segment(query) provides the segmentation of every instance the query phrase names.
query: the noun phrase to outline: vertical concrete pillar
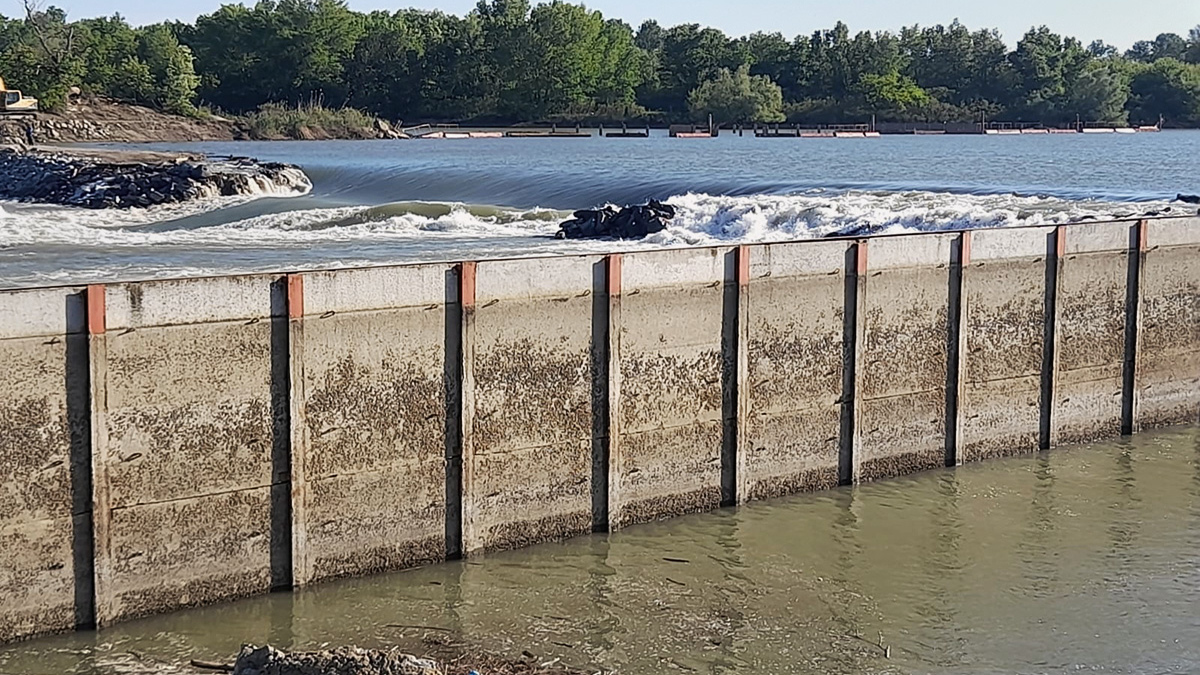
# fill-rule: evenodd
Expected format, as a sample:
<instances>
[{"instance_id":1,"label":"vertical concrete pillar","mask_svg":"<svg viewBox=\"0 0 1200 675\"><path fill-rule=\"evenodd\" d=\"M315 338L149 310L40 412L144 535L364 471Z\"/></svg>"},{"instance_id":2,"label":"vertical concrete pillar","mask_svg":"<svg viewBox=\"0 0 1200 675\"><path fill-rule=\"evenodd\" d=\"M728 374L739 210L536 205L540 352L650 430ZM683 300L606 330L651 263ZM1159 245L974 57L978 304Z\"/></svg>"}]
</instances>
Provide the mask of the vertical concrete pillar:
<instances>
[{"instance_id":1,"label":"vertical concrete pillar","mask_svg":"<svg viewBox=\"0 0 1200 675\"><path fill-rule=\"evenodd\" d=\"M114 621L113 567L111 533L111 491L107 461L108 451L107 348L106 289L104 285L89 285L86 291L91 393L91 451L94 565L95 623L97 627L107 626Z\"/></svg>"},{"instance_id":2,"label":"vertical concrete pillar","mask_svg":"<svg viewBox=\"0 0 1200 675\"><path fill-rule=\"evenodd\" d=\"M290 375L289 405L290 409L291 445L290 468L292 585L297 588L306 586L312 578L312 567L308 547L308 480L306 464L310 448L308 428L306 417L304 317L304 276L300 274L288 274L285 279L288 326L288 339Z\"/></svg>"},{"instance_id":3,"label":"vertical concrete pillar","mask_svg":"<svg viewBox=\"0 0 1200 675\"><path fill-rule=\"evenodd\" d=\"M839 436L839 463L838 480L840 485L850 485L858 481L858 458L861 453L861 439L856 431L860 422L860 407L858 401L858 374L863 367L862 347L865 328L858 315L865 302L866 278L868 271L868 240L860 239L847 250L845 268L842 365L842 388Z\"/></svg>"},{"instance_id":4,"label":"vertical concrete pillar","mask_svg":"<svg viewBox=\"0 0 1200 675\"><path fill-rule=\"evenodd\" d=\"M459 265L459 302L461 309L461 379L460 383L461 401L461 480L460 484L461 506L461 530L462 554L467 555L479 549L479 533L476 521L475 459L474 455L475 441L474 415L475 411L475 331L476 307L477 262L464 262Z\"/></svg>"},{"instance_id":5,"label":"vertical concrete pillar","mask_svg":"<svg viewBox=\"0 0 1200 675\"><path fill-rule=\"evenodd\" d=\"M959 445L962 431L960 410L963 394L963 380L961 371L965 332L962 325L965 308L964 287L964 269L970 264L972 247L972 231L961 232L952 247L951 256L947 326L946 430L945 466L957 466L963 463Z\"/></svg>"},{"instance_id":6,"label":"vertical concrete pillar","mask_svg":"<svg viewBox=\"0 0 1200 675\"><path fill-rule=\"evenodd\" d=\"M621 306L622 298L622 254L617 253L606 256L606 281L608 301L607 321L608 325L608 355L606 388L607 392L607 436L608 486L607 526L610 532L620 527L619 506L622 501L622 478L625 464L622 446L621 407L621 352L622 318Z\"/></svg>"},{"instance_id":7,"label":"vertical concrete pillar","mask_svg":"<svg viewBox=\"0 0 1200 675\"><path fill-rule=\"evenodd\" d=\"M734 426L735 442L732 449L733 454L732 461L726 460L732 467L733 501L739 505L750 501L750 478L747 468L747 458L754 445L750 439L751 387L749 372L749 330L751 294L750 287L752 246L741 245L736 248L736 298L737 306L736 329L736 342L733 346L736 362L736 389L734 405Z\"/></svg>"}]
</instances>

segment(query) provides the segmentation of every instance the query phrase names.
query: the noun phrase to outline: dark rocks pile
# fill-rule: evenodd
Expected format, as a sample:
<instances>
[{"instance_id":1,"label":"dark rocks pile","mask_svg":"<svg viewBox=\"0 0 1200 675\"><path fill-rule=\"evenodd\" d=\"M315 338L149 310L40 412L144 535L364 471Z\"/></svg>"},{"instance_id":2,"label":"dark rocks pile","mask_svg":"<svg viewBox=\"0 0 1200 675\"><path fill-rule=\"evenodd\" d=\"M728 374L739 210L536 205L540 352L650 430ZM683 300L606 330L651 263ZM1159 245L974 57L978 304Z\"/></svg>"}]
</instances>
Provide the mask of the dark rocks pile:
<instances>
[{"instance_id":1,"label":"dark rocks pile","mask_svg":"<svg viewBox=\"0 0 1200 675\"><path fill-rule=\"evenodd\" d=\"M646 205L629 206L619 209L609 206L594 210L583 210L574 212L572 219L562 223L556 237L562 239L592 239L601 238L638 239L665 229L669 221L676 217L676 210L672 205L650 200Z\"/></svg>"},{"instance_id":2,"label":"dark rocks pile","mask_svg":"<svg viewBox=\"0 0 1200 675\"><path fill-rule=\"evenodd\" d=\"M376 650L367 650L350 647L306 653L285 653L268 646L258 647L248 645L243 648L234 665L233 675L445 675L445 671L439 663L398 652L387 652Z\"/></svg>"},{"instance_id":3,"label":"dark rocks pile","mask_svg":"<svg viewBox=\"0 0 1200 675\"><path fill-rule=\"evenodd\" d=\"M0 149L0 200L51 204L95 209L144 207L221 196L294 193L307 191L310 185L306 176L297 167L275 163L263 163L243 158L211 160L201 158L152 156L147 161L133 161L116 155L109 157L36 150Z\"/></svg>"}]
</instances>

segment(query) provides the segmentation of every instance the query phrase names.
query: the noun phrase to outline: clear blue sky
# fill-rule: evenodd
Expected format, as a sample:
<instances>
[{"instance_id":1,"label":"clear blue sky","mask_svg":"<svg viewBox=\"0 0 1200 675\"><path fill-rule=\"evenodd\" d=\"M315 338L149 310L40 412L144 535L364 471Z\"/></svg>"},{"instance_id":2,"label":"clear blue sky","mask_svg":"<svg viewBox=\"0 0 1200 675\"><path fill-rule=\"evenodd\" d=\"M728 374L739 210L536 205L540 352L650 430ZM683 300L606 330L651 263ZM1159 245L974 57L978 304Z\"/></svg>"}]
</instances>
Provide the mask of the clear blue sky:
<instances>
[{"instance_id":1,"label":"clear blue sky","mask_svg":"<svg viewBox=\"0 0 1200 675\"><path fill-rule=\"evenodd\" d=\"M798 2L790 0L592 0L584 4L637 26L643 19L654 18L664 25L691 22L717 27L735 36L759 31L779 31L790 36L832 26L838 19L846 22L853 31L864 30L895 29L903 25L947 23L957 18L970 27L999 27L1010 46L1032 25L1046 24L1055 31L1077 37L1086 42L1098 38L1124 49L1138 39L1151 39L1161 32L1175 32L1185 36L1190 28L1200 25L1200 0L1160 0L1148 3L1125 0L1007 0L1003 2L964 2L952 0L856 0L849 2ZM48 0L76 18L120 13L136 24L172 19L190 20L219 6L222 0ZM409 6L440 9L460 15L474 6L474 0L350 0L350 5L358 10L395 9ZM11 16L21 13L21 0L0 0L0 13Z\"/></svg>"}]
</instances>

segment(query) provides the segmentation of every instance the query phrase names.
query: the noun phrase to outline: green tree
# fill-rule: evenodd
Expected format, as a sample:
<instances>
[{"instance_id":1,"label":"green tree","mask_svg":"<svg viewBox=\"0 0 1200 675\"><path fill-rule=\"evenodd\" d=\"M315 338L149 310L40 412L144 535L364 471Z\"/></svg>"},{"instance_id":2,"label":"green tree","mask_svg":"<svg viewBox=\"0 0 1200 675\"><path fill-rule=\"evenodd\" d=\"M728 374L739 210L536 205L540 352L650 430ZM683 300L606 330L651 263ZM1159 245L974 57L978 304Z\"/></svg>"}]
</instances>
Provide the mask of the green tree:
<instances>
[{"instance_id":1,"label":"green tree","mask_svg":"<svg viewBox=\"0 0 1200 675\"><path fill-rule=\"evenodd\" d=\"M1139 124L1155 124L1161 117L1168 125L1181 126L1200 126L1200 66L1183 63L1173 59L1163 59L1138 69L1133 75L1130 84L1130 115L1133 121Z\"/></svg>"},{"instance_id":2,"label":"green tree","mask_svg":"<svg viewBox=\"0 0 1200 675\"><path fill-rule=\"evenodd\" d=\"M931 104L931 96L910 78L902 75L896 70L882 75L867 73L861 77L858 89L868 109L873 113L877 113L889 118L898 119L908 119Z\"/></svg>"},{"instance_id":3,"label":"green tree","mask_svg":"<svg viewBox=\"0 0 1200 675\"><path fill-rule=\"evenodd\" d=\"M765 76L752 76L748 65L743 65L733 72L723 68L696 88L689 96L689 107L694 118L702 121L711 115L716 123L771 123L784 121L782 92L779 86Z\"/></svg>"},{"instance_id":4,"label":"green tree","mask_svg":"<svg viewBox=\"0 0 1200 675\"><path fill-rule=\"evenodd\" d=\"M1069 115L1071 111L1084 120L1116 125L1125 125L1128 121L1128 113L1126 107L1130 94L1130 86L1125 76L1116 68L1104 62L1095 61L1088 64L1084 71L1070 85L1064 110Z\"/></svg>"}]
</instances>

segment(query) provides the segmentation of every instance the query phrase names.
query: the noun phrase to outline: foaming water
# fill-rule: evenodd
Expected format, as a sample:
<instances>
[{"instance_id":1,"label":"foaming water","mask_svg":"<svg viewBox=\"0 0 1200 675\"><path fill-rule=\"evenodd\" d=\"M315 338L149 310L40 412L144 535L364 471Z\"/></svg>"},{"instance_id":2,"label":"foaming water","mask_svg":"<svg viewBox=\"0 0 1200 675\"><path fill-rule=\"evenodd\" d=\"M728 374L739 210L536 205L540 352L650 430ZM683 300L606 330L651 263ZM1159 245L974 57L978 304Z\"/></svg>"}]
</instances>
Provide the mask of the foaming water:
<instances>
[{"instance_id":1,"label":"foaming water","mask_svg":"<svg viewBox=\"0 0 1200 675\"><path fill-rule=\"evenodd\" d=\"M579 252L601 252L662 247L782 241L830 236L1061 223L1081 220L1196 212L1168 201L1178 193L1199 193L1191 163L1200 151L1200 131L1156 134L1029 138L921 137L818 141L726 137L696 141L669 139L484 139L468 141L262 143L164 146L160 148L255 156L302 165L307 177L295 177L293 188L263 185L259 194L234 200L210 199L194 204L141 210L96 212L0 204L0 287L161 277ZM640 202L652 198L669 201L680 211L667 230L637 242L554 240L557 224L575 209Z\"/></svg>"},{"instance_id":2,"label":"foaming water","mask_svg":"<svg viewBox=\"0 0 1200 675\"><path fill-rule=\"evenodd\" d=\"M246 641L299 649L341 644L419 650L422 635L448 633L515 657L526 650L547 661L558 658L576 667L640 675L679 671L755 675L786 673L989 675L996 673L1193 673L1200 665L1200 431L1184 428L1102 444L944 470L854 488L782 499L455 563L332 584L119 625L103 631L50 638L0 649L0 672L16 675L171 672L192 659L225 661Z\"/></svg>"}]
</instances>

